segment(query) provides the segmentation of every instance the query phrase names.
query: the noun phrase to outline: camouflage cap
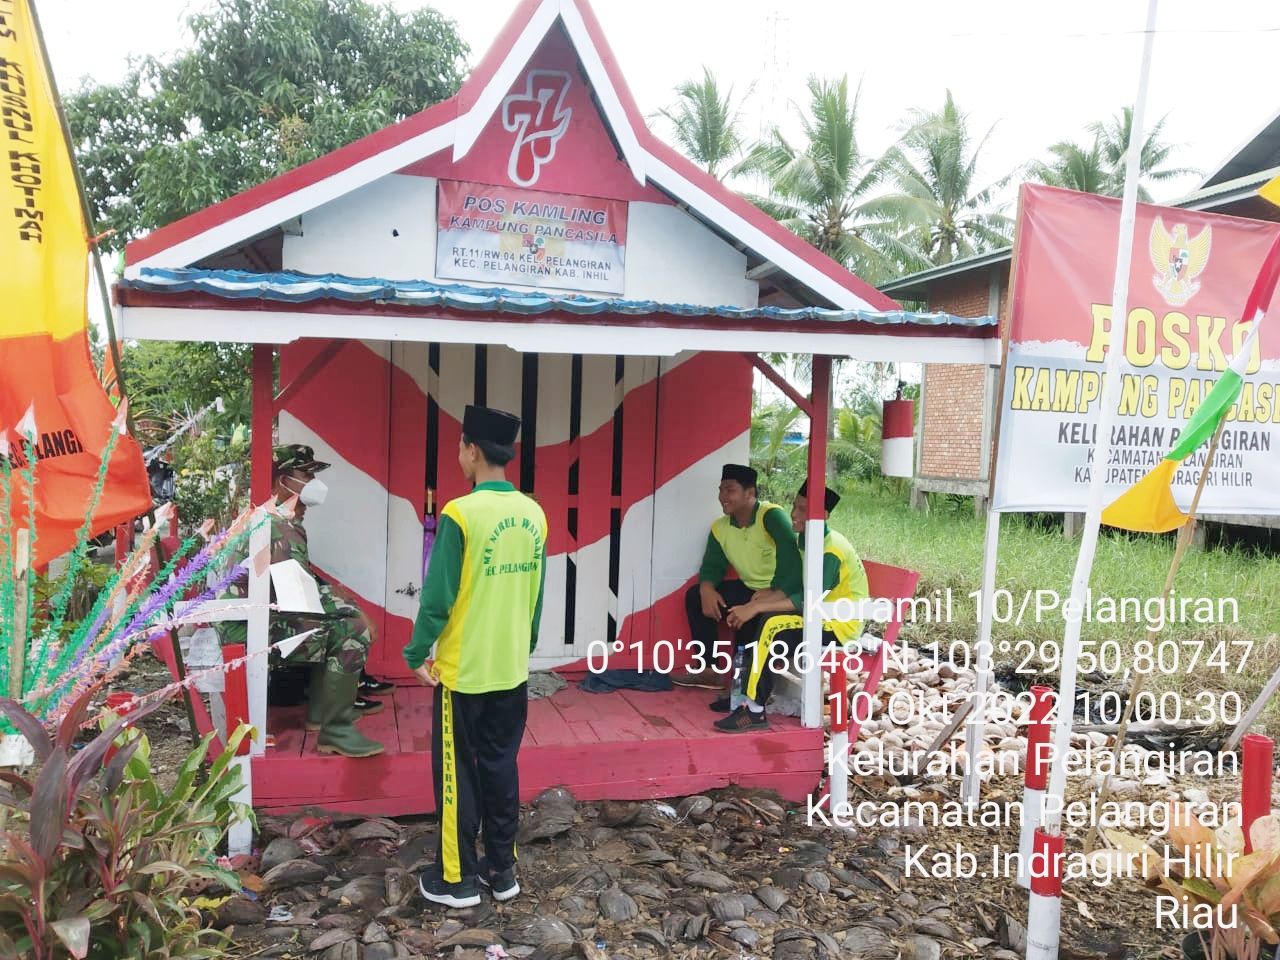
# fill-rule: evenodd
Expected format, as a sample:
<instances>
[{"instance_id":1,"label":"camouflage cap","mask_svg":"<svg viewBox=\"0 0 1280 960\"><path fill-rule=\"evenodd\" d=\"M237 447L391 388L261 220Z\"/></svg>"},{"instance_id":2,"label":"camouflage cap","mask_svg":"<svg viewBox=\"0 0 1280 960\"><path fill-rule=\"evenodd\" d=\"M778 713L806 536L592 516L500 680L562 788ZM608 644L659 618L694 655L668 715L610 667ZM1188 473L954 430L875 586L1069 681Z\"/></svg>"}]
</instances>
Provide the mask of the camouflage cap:
<instances>
[{"instance_id":1,"label":"camouflage cap","mask_svg":"<svg viewBox=\"0 0 1280 960\"><path fill-rule=\"evenodd\" d=\"M283 473L291 471L300 471L314 474L328 468L330 464L315 459L313 448L307 444L296 444L277 445L273 450L273 457L274 467L277 473Z\"/></svg>"}]
</instances>

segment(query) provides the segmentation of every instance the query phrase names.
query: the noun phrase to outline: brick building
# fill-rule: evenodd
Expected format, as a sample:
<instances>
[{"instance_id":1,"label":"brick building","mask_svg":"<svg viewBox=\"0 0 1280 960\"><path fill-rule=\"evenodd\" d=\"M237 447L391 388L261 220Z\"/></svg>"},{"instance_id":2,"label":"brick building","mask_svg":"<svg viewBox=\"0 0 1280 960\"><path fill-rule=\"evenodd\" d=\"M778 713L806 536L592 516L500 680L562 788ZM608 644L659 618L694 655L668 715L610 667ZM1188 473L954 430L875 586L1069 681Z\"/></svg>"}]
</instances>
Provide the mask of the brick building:
<instances>
[{"instance_id":1,"label":"brick building","mask_svg":"<svg viewBox=\"0 0 1280 960\"><path fill-rule=\"evenodd\" d=\"M925 493L935 492L975 496L975 511L985 510L993 463L995 426L1000 382L999 367L925 364L921 384L921 410L912 493L912 506L919 506ZM924 309L966 317L998 316L1003 334L1008 317L1012 247L1006 247L903 277L879 288L901 302L917 301ZM1280 112L1204 180L1194 193L1168 206L1280 222L1280 209L1257 196L1258 188L1280 174L1280 117Z\"/></svg>"}]
</instances>

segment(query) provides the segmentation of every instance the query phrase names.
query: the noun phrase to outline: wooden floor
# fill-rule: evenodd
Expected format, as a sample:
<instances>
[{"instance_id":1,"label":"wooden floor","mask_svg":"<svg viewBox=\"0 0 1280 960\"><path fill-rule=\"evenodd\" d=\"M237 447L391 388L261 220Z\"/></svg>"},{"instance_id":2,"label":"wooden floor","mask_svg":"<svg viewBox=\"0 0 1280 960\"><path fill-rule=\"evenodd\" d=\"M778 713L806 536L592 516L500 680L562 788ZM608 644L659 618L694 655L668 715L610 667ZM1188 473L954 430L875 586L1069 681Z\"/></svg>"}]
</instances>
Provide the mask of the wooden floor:
<instances>
[{"instance_id":1,"label":"wooden floor","mask_svg":"<svg viewBox=\"0 0 1280 960\"><path fill-rule=\"evenodd\" d=\"M724 735L711 728L717 717L706 706L715 695L711 690L678 688L666 693L622 692L587 694L573 683L550 698L532 701L520 756L521 796L526 801L551 786L567 786L580 800L661 798L681 796L731 784L772 789L792 801L801 801L817 786L823 766L823 735L821 729L804 729L795 718L771 716L769 732ZM386 698L387 709L359 721L360 730L387 746L385 755L357 760L316 753L315 734L303 731L303 708L272 708L268 724L276 744L253 762L253 803L260 811L281 812L310 807L370 815L426 814L434 810L430 763L431 693L425 687L405 685Z\"/></svg>"}]
</instances>

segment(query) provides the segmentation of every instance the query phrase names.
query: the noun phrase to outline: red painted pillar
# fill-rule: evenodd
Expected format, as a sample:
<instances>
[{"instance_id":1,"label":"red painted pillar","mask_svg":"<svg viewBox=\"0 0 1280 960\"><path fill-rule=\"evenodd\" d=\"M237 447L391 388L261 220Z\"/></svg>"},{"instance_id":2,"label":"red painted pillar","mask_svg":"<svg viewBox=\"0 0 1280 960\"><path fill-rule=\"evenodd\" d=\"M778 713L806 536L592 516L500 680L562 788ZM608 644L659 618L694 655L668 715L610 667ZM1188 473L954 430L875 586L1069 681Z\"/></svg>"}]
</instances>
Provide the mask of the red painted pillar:
<instances>
[{"instance_id":1,"label":"red painted pillar","mask_svg":"<svg viewBox=\"0 0 1280 960\"><path fill-rule=\"evenodd\" d=\"M845 655L842 649L834 648L836 652L831 661L830 677L831 689L830 697L831 705L831 724L830 729L832 734L848 732L850 725L850 706L848 700L848 684Z\"/></svg>"},{"instance_id":2,"label":"red painted pillar","mask_svg":"<svg viewBox=\"0 0 1280 960\"><path fill-rule=\"evenodd\" d=\"M1055 691L1051 687L1038 685L1031 688L1033 697L1027 730L1027 751L1024 781L1022 824L1020 836L1018 883L1025 888L1031 888L1031 874L1028 868L1035 848L1035 832L1041 825L1041 816L1044 804L1043 799L1051 766L1049 752L1051 733L1048 717L1052 711ZM977 776L980 756L966 757L970 775Z\"/></svg>"},{"instance_id":3,"label":"red painted pillar","mask_svg":"<svg viewBox=\"0 0 1280 960\"><path fill-rule=\"evenodd\" d=\"M226 717L226 736L228 740L240 725L249 723L249 710L246 671L243 663L225 672L225 684L223 697ZM246 648L245 644L228 644L223 647L224 663L241 659L245 656ZM236 755L248 755L250 750L250 738L246 737L239 746Z\"/></svg>"},{"instance_id":4,"label":"red painted pillar","mask_svg":"<svg viewBox=\"0 0 1280 960\"><path fill-rule=\"evenodd\" d=\"M251 496L251 503L256 506L265 502L271 497L272 483L271 477L274 418L274 346L270 344L255 344L253 348L252 371Z\"/></svg>"},{"instance_id":5,"label":"red painted pillar","mask_svg":"<svg viewBox=\"0 0 1280 960\"><path fill-rule=\"evenodd\" d=\"M808 485L809 492L807 520L823 520L829 410L828 403L831 379L831 357L814 355L812 359L812 382L810 427L809 432Z\"/></svg>"},{"instance_id":6,"label":"red painted pillar","mask_svg":"<svg viewBox=\"0 0 1280 960\"><path fill-rule=\"evenodd\" d=\"M1271 790L1274 773L1274 745L1272 740L1266 736L1250 734L1244 737L1242 743L1242 821L1245 855L1252 852L1250 830L1255 820L1271 813Z\"/></svg>"}]
</instances>

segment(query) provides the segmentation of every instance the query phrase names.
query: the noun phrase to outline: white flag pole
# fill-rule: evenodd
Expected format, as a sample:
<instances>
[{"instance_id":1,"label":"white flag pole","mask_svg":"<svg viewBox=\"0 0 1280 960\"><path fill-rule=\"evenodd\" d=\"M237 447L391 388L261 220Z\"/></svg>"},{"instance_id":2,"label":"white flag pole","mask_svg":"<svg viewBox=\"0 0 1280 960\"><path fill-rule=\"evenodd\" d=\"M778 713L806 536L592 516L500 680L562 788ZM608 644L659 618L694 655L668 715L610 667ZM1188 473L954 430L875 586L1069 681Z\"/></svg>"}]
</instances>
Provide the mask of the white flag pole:
<instances>
[{"instance_id":1,"label":"white flag pole","mask_svg":"<svg viewBox=\"0 0 1280 960\"><path fill-rule=\"evenodd\" d=\"M1072 586L1070 610L1082 611L1094 560L1105 491L1103 479L1116 412L1117 382L1124 350L1128 290L1134 235L1137 191L1144 130L1144 116L1156 22L1158 0L1149 0L1138 88L1131 124L1118 240L1110 344L1101 394L1094 467L1091 471L1087 511ZM1061 654L1062 661L1052 762L1041 834L1053 841L1047 849L1061 852L1061 817L1066 775L1065 758L1070 745L1082 617L1067 617ZM1055 855L1050 863L1033 863L1026 960L1054 960L1058 955L1060 927L1060 866ZM1036 883L1036 873L1050 883Z\"/></svg>"},{"instance_id":2,"label":"white flag pole","mask_svg":"<svg viewBox=\"0 0 1280 960\"><path fill-rule=\"evenodd\" d=\"M992 614L1001 513L989 508L987 519L983 570L979 611L979 634L976 657L977 675L973 710L966 725L966 760L962 792L963 801L968 808L975 809L979 801L981 782L980 760L984 737L987 700L992 674Z\"/></svg>"}]
</instances>

